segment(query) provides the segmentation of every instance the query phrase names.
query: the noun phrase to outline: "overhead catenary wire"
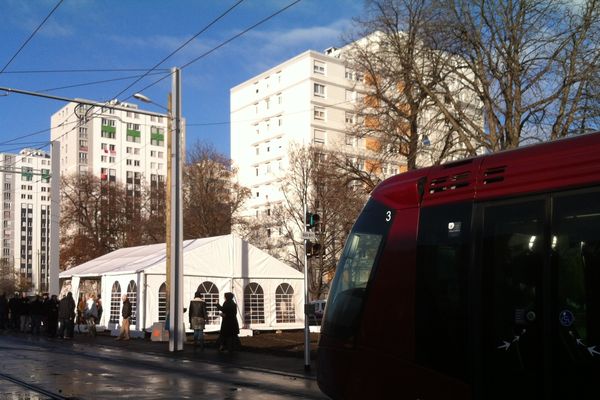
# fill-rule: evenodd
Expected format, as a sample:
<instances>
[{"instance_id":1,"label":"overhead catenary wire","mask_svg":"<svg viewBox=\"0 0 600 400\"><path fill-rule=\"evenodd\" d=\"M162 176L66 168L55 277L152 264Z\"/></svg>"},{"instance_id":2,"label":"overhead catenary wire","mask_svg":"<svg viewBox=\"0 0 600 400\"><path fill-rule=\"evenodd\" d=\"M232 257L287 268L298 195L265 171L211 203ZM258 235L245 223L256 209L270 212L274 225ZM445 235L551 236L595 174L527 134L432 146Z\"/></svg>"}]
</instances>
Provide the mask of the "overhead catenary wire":
<instances>
[{"instance_id":1,"label":"overhead catenary wire","mask_svg":"<svg viewBox=\"0 0 600 400\"><path fill-rule=\"evenodd\" d=\"M6 69L24 48L33 38L41 28L52 15L59 7L63 2L65 0L60 0L39 25L35 29L21 46L4 66L0 72L1 75Z\"/></svg>"},{"instance_id":2,"label":"overhead catenary wire","mask_svg":"<svg viewBox=\"0 0 600 400\"><path fill-rule=\"evenodd\" d=\"M179 69L183 69L205 57L209 55L215 51L252 30L266 22L300 2L302 0L296 0L272 14L266 17L258 22L235 35L197 57L182 65ZM139 90L140 93L152 87L161 82L169 76L166 76L146 86Z\"/></svg>"},{"instance_id":3,"label":"overhead catenary wire","mask_svg":"<svg viewBox=\"0 0 600 400\"><path fill-rule=\"evenodd\" d=\"M5 74L26 74L59 73L87 73L110 72L143 72L148 71L148 68L115 68L113 69L66 69L44 70L12 70L2 72ZM161 72L168 72L171 70L167 68L155 68L154 71Z\"/></svg>"},{"instance_id":4,"label":"overhead catenary wire","mask_svg":"<svg viewBox=\"0 0 600 400\"><path fill-rule=\"evenodd\" d=\"M190 43L191 42L228 14L245 0L238 0L237 2L212 21L180 46L165 57L143 75L135 81L133 82L115 96L113 98L117 98L131 88L151 72Z\"/></svg>"},{"instance_id":5,"label":"overhead catenary wire","mask_svg":"<svg viewBox=\"0 0 600 400\"><path fill-rule=\"evenodd\" d=\"M47 92L66 89L78 87L89 86L93 85L113 82L125 80L134 79L140 77L140 75L135 75L133 76L129 76L109 79L103 80L86 82L64 86L44 89L37 91L40 92ZM142 76L158 75L164 74L166 73L162 71L160 72L155 72L148 74Z\"/></svg>"},{"instance_id":6,"label":"overhead catenary wire","mask_svg":"<svg viewBox=\"0 0 600 400\"><path fill-rule=\"evenodd\" d=\"M296 0L291 3L266 17L223 42L210 50L191 60L181 67L183 69L205 57L222 47L268 21L300 2L302 0ZM146 76L166 60L190 42L191 40L199 35L198 33L191 39L187 41L168 56L166 57L154 67L147 71L148 73L143 75ZM202 30L201 33L211 26L244 0L240 0ZM157 84L173 74L171 72L158 80L138 91L141 92ZM73 128L64 133L54 140L59 140L79 127L79 122ZM116 98L125 92L144 77L142 77L112 98ZM40 147L36 150L40 150L52 143L51 140L44 145ZM89 118L93 118L99 115L96 111ZM134 96L132 94L123 100L125 101Z\"/></svg>"}]
</instances>

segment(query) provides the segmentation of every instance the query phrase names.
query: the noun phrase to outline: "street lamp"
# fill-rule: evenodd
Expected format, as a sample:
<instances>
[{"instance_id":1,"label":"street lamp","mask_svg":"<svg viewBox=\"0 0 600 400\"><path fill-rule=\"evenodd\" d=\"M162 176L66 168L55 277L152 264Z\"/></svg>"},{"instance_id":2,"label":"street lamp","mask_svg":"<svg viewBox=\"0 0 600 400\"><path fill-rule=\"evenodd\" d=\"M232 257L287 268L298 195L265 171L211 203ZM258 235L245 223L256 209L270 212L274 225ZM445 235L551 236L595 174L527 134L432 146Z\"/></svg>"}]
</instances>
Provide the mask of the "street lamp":
<instances>
[{"instance_id":1,"label":"street lamp","mask_svg":"<svg viewBox=\"0 0 600 400\"><path fill-rule=\"evenodd\" d=\"M168 163L168 188L169 192L168 203L170 221L167 234L167 266L171 265L167 270L169 298L169 320L170 324L169 331L169 351L182 351L185 336L183 318L183 272L182 268L183 260L183 229L182 206L182 179L181 156L182 149L181 136L181 87L180 70L172 67L172 89L170 110L154 102L148 97L140 93L136 93L132 96L141 101L154 104L168 111L168 115L173 125L170 131L171 137L169 148L170 159Z\"/></svg>"}]
</instances>

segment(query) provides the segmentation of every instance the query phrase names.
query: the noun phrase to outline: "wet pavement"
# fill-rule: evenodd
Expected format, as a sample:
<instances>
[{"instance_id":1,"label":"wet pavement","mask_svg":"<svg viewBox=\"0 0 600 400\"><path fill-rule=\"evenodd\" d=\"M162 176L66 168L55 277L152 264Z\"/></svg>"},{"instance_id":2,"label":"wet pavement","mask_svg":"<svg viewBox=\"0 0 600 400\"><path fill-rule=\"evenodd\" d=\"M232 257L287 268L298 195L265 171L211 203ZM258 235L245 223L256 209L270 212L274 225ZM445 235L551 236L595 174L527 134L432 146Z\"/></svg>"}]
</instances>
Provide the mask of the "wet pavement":
<instances>
[{"instance_id":1,"label":"wet pavement","mask_svg":"<svg viewBox=\"0 0 600 400\"><path fill-rule=\"evenodd\" d=\"M0 333L0 399L37 399L58 398L97 399L129 398L146 399L166 398L223 399L327 399L317 388L314 365L308 373L304 369L304 360L296 357L284 357L244 351L221 353L212 347L201 351L186 343L183 351L173 353L168 351L168 342L152 342L146 339L133 339L129 341L116 341L110 336L91 337L77 334L73 340L51 339L38 336ZM6 379L30 385L25 387ZM45 390L46 394L38 393L37 388Z\"/></svg>"}]
</instances>

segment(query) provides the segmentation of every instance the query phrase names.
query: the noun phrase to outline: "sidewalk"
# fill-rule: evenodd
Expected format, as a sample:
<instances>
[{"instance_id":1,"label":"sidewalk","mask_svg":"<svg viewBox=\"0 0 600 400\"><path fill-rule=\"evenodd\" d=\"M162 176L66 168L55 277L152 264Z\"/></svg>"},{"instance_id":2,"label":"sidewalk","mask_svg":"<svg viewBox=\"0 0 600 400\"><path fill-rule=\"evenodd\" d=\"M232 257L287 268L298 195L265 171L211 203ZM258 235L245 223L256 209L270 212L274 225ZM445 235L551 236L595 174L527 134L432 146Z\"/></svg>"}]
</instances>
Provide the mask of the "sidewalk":
<instances>
[{"instance_id":1,"label":"sidewalk","mask_svg":"<svg viewBox=\"0 0 600 400\"><path fill-rule=\"evenodd\" d=\"M186 341L183 351L169 352L169 342L154 342L149 339L133 338L128 341L118 341L107 332L103 332L94 337L84 334L76 334L71 342L79 344L85 344L118 348L129 351L179 358L211 363L217 363L234 367L257 370L289 375L289 374L305 378L316 379L316 336L311 334L311 358L310 369L306 372L304 356L303 342L298 343L298 332L281 338L275 343L275 333L264 333L253 338L241 338L242 345L240 349L231 353L217 351L216 343L217 334L206 334L204 351L195 348L192 342ZM282 343L290 343L282 347ZM280 335L286 336L286 332ZM62 339L52 339L57 341Z\"/></svg>"}]
</instances>

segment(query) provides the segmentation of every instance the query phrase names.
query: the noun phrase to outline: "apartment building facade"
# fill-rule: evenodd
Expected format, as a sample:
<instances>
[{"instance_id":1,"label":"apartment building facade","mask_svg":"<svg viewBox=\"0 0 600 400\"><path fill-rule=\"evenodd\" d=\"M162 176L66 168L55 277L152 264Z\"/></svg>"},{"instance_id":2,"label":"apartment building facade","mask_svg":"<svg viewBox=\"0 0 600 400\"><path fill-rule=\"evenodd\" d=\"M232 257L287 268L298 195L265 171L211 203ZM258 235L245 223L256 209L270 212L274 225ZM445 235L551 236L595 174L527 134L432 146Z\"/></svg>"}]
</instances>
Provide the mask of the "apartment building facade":
<instances>
[{"instance_id":1,"label":"apartment building facade","mask_svg":"<svg viewBox=\"0 0 600 400\"><path fill-rule=\"evenodd\" d=\"M31 292L39 292L48 290L48 280L50 253L50 221L51 217L50 196L51 158L47 152L35 149L24 149L18 154L0 153L0 179L2 183L0 192L2 197L2 230L1 235L2 251L1 258L3 263L13 267L22 284L28 283Z\"/></svg>"},{"instance_id":2,"label":"apartment building facade","mask_svg":"<svg viewBox=\"0 0 600 400\"><path fill-rule=\"evenodd\" d=\"M369 162L369 148L372 144L369 138L359 139L349 133L356 119L354 112L357 101L361 101L365 93L362 74L347 68L337 49L329 49L324 52L307 51L238 85L231 89L231 158L238 169L238 177L240 184L251 189L251 199L246 203L243 215L247 217L268 215L272 206L283 200L283 195L279 188L287 170L289 149L293 146L316 146L344 153L364 168ZM400 159L390 161L381 167L382 178L402 172L405 167Z\"/></svg>"},{"instance_id":3,"label":"apartment building facade","mask_svg":"<svg viewBox=\"0 0 600 400\"><path fill-rule=\"evenodd\" d=\"M86 105L70 102L51 116L51 139L60 143L60 166L61 176L90 173L104 181L113 182L120 182L126 185L128 192L140 191L143 185L150 186L165 182L167 171L167 115L139 110L137 105L112 101L104 107Z\"/></svg>"}]
</instances>

